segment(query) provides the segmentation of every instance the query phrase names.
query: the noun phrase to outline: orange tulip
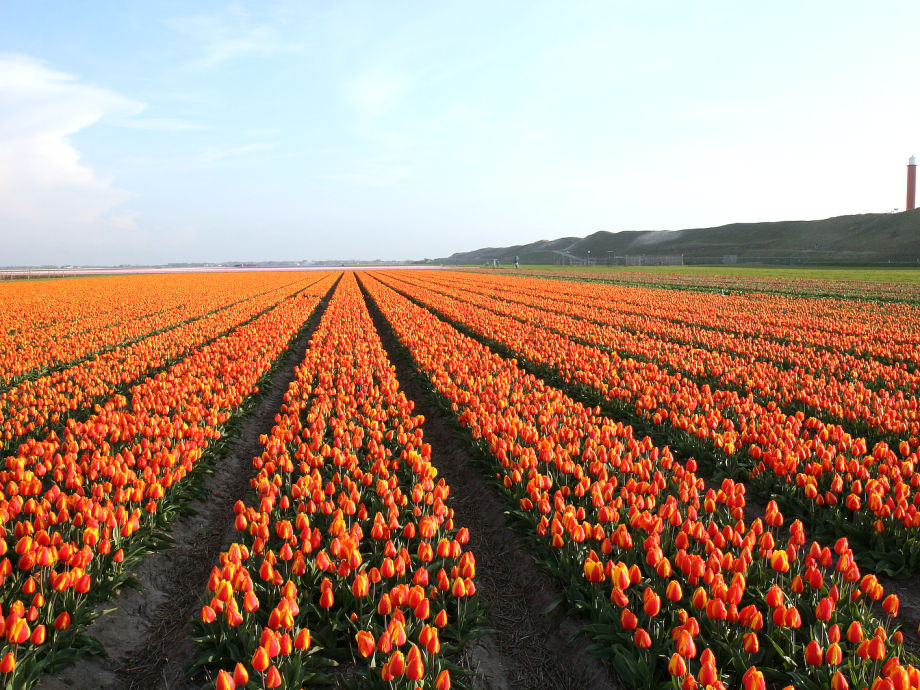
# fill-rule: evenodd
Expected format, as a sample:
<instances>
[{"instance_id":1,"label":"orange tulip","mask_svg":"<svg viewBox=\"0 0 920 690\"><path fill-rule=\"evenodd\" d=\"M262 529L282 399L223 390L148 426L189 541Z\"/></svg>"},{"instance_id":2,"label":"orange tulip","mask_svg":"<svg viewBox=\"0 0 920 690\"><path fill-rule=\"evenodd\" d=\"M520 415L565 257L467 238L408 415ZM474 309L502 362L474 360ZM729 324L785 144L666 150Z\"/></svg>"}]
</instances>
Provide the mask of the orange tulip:
<instances>
[{"instance_id":1,"label":"orange tulip","mask_svg":"<svg viewBox=\"0 0 920 690\"><path fill-rule=\"evenodd\" d=\"M847 640L851 643L860 643L864 638L862 627L859 621L852 621L847 630Z\"/></svg>"},{"instance_id":2,"label":"orange tulip","mask_svg":"<svg viewBox=\"0 0 920 690\"><path fill-rule=\"evenodd\" d=\"M252 657L251 664L254 669L261 672L265 672L268 668L270 664L270 658L268 653L264 647L260 645Z\"/></svg>"},{"instance_id":3,"label":"orange tulip","mask_svg":"<svg viewBox=\"0 0 920 690\"><path fill-rule=\"evenodd\" d=\"M634 633L634 642L639 649L649 649L652 645L652 641L648 632L642 628L637 628Z\"/></svg>"},{"instance_id":4,"label":"orange tulip","mask_svg":"<svg viewBox=\"0 0 920 690\"><path fill-rule=\"evenodd\" d=\"M840 671L836 671L833 675L831 679L831 690L849 690L849 684L844 675Z\"/></svg>"},{"instance_id":5,"label":"orange tulip","mask_svg":"<svg viewBox=\"0 0 920 690\"><path fill-rule=\"evenodd\" d=\"M14 644L21 644L28 640L31 632L25 619L21 618L18 618L8 625L6 636L9 641Z\"/></svg>"},{"instance_id":6,"label":"orange tulip","mask_svg":"<svg viewBox=\"0 0 920 690\"><path fill-rule=\"evenodd\" d=\"M249 680L249 675L248 671L242 663L238 662L234 668L233 679L236 685L243 686L247 684Z\"/></svg>"},{"instance_id":7,"label":"orange tulip","mask_svg":"<svg viewBox=\"0 0 920 690\"><path fill-rule=\"evenodd\" d=\"M299 651L303 651L309 648L311 644L311 632L306 628L300 629L295 638L292 646Z\"/></svg>"},{"instance_id":8,"label":"orange tulip","mask_svg":"<svg viewBox=\"0 0 920 690\"><path fill-rule=\"evenodd\" d=\"M679 582L675 580L671 580L668 585L666 591L666 597L669 601L674 602L680 601L682 597L682 590Z\"/></svg>"},{"instance_id":9,"label":"orange tulip","mask_svg":"<svg viewBox=\"0 0 920 690\"><path fill-rule=\"evenodd\" d=\"M899 604L899 597L895 594L890 594L883 600L883 609L889 616L894 617L898 616Z\"/></svg>"},{"instance_id":10,"label":"orange tulip","mask_svg":"<svg viewBox=\"0 0 920 690\"><path fill-rule=\"evenodd\" d=\"M628 609L624 609L621 611L620 620L621 626L626 630L633 630L637 627L638 621L635 615Z\"/></svg>"},{"instance_id":11,"label":"orange tulip","mask_svg":"<svg viewBox=\"0 0 920 690\"><path fill-rule=\"evenodd\" d=\"M764 675L755 667L751 667L742 675L742 682L744 690L766 690L766 683Z\"/></svg>"},{"instance_id":12,"label":"orange tulip","mask_svg":"<svg viewBox=\"0 0 920 690\"><path fill-rule=\"evenodd\" d=\"M216 685L217 690L235 690L236 684L231 674L224 670L219 670Z\"/></svg>"},{"instance_id":13,"label":"orange tulip","mask_svg":"<svg viewBox=\"0 0 920 690\"><path fill-rule=\"evenodd\" d=\"M373 635L367 631L361 630L355 636L359 652L365 658L373 654L376 648L375 639Z\"/></svg>"},{"instance_id":14,"label":"orange tulip","mask_svg":"<svg viewBox=\"0 0 920 690\"><path fill-rule=\"evenodd\" d=\"M806 647L805 652L805 659L807 664L814 666L818 666L822 665L824 660L823 651L815 640L811 640Z\"/></svg>"},{"instance_id":15,"label":"orange tulip","mask_svg":"<svg viewBox=\"0 0 920 690\"><path fill-rule=\"evenodd\" d=\"M397 650L392 652L386 665L388 668L390 674L395 678L402 676L405 671L405 658L402 652Z\"/></svg>"},{"instance_id":16,"label":"orange tulip","mask_svg":"<svg viewBox=\"0 0 920 690\"><path fill-rule=\"evenodd\" d=\"M743 638L743 648L748 652L755 655L759 650L759 641L755 632L747 632Z\"/></svg>"},{"instance_id":17,"label":"orange tulip","mask_svg":"<svg viewBox=\"0 0 920 690\"><path fill-rule=\"evenodd\" d=\"M688 631L684 630L680 632L680 633L676 641L677 643L677 653L686 658L694 658L697 653L696 647L693 638Z\"/></svg>"},{"instance_id":18,"label":"orange tulip","mask_svg":"<svg viewBox=\"0 0 920 690\"><path fill-rule=\"evenodd\" d=\"M684 676L687 672L687 666L682 656L677 653L673 653L668 664L668 670L671 676L676 677Z\"/></svg>"},{"instance_id":19,"label":"orange tulip","mask_svg":"<svg viewBox=\"0 0 920 690\"><path fill-rule=\"evenodd\" d=\"M420 652L416 645L412 645L407 656L405 674L410 680L417 681L421 679L425 673L425 667L422 661Z\"/></svg>"},{"instance_id":20,"label":"orange tulip","mask_svg":"<svg viewBox=\"0 0 920 690\"><path fill-rule=\"evenodd\" d=\"M207 624L213 623L216 619L216 613L212 607L205 605L201 611L201 621Z\"/></svg>"},{"instance_id":21,"label":"orange tulip","mask_svg":"<svg viewBox=\"0 0 920 690\"><path fill-rule=\"evenodd\" d=\"M271 688L279 687L283 681L280 673L278 669L275 665L271 665L266 674L265 681L266 687Z\"/></svg>"}]
</instances>

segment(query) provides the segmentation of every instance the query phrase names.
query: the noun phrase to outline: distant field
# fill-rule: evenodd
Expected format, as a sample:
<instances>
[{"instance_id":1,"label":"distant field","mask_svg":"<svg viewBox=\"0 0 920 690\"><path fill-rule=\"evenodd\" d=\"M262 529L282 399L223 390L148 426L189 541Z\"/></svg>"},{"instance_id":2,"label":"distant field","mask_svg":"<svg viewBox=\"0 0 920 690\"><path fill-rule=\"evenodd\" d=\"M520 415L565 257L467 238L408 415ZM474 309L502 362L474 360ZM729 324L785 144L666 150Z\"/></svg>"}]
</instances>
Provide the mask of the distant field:
<instances>
[{"instance_id":1,"label":"distant field","mask_svg":"<svg viewBox=\"0 0 920 690\"><path fill-rule=\"evenodd\" d=\"M887 282L920 284L920 269L891 268L803 267L718 266L569 266L547 265L522 265L519 271L542 270L579 273L659 273L689 275L800 279L834 281Z\"/></svg>"},{"instance_id":2,"label":"distant field","mask_svg":"<svg viewBox=\"0 0 920 690\"><path fill-rule=\"evenodd\" d=\"M920 269L865 267L828 267L816 268L794 267L710 266L664 266L648 267L566 266L527 265L517 269L507 266L496 269L478 267L473 270L480 273L512 275L615 284L722 293L756 293L886 302L920 303Z\"/></svg>"}]
</instances>

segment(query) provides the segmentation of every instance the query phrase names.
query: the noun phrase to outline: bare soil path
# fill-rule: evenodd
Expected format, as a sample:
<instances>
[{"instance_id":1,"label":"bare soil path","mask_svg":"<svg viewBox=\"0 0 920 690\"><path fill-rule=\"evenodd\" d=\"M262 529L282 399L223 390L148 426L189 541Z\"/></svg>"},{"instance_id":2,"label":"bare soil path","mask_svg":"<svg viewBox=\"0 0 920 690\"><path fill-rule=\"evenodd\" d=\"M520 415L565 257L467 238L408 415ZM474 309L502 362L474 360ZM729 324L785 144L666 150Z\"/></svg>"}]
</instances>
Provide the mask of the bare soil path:
<instances>
[{"instance_id":1,"label":"bare soil path","mask_svg":"<svg viewBox=\"0 0 920 690\"><path fill-rule=\"evenodd\" d=\"M431 391L427 390L406 353L373 303L365 293L376 327L391 361L395 366L400 388L425 418L423 428L425 441L432 445L432 462L451 487L449 502L454 510L456 523L468 528L471 536L469 545L476 558L477 595L489 605L489 624L496 632L473 643L466 651L461 663L475 673L471 686L478 690L620 688L611 669L588 653L588 641L576 636L583 623L566 614L561 605L548 614L547 609L561 590L558 584L535 564L522 541L505 521L506 504L496 488L485 482L481 471L473 463L469 447L459 436L454 421L434 403Z\"/></svg>"}]
</instances>

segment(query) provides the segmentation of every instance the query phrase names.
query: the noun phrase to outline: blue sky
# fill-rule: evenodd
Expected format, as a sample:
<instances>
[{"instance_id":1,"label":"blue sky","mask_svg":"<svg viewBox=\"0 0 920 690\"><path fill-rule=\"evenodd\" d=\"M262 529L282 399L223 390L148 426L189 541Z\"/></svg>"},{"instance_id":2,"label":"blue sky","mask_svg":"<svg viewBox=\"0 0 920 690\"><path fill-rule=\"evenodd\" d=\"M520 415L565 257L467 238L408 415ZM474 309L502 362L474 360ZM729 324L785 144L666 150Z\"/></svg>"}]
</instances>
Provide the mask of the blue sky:
<instances>
[{"instance_id":1,"label":"blue sky","mask_svg":"<svg viewBox=\"0 0 920 690\"><path fill-rule=\"evenodd\" d=\"M87 2L0 0L0 265L352 258L410 259L445 256L458 251L609 230L679 229L734 222L810 218L904 208L906 158L920 152L920 76L917 38L920 2L808 2L741 3L633 2Z\"/></svg>"}]
</instances>

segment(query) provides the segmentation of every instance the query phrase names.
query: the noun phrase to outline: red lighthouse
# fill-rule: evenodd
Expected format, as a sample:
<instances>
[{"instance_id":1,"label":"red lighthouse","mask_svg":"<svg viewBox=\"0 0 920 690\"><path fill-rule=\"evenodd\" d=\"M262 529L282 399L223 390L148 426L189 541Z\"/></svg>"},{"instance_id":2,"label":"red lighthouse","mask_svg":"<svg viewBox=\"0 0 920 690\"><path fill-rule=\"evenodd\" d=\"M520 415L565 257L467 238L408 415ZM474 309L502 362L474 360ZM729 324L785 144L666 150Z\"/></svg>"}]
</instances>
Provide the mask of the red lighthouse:
<instances>
[{"instance_id":1,"label":"red lighthouse","mask_svg":"<svg viewBox=\"0 0 920 690\"><path fill-rule=\"evenodd\" d=\"M911 156L908 163L907 172L907 186L906 209L908 212L916 208L916 176L917 166L915 157Z\"/></svg>"}]
</instances>

